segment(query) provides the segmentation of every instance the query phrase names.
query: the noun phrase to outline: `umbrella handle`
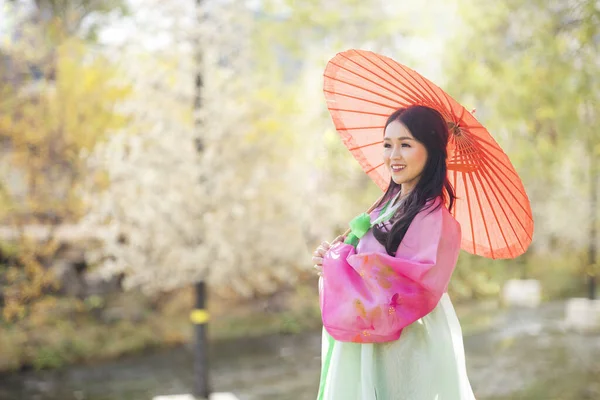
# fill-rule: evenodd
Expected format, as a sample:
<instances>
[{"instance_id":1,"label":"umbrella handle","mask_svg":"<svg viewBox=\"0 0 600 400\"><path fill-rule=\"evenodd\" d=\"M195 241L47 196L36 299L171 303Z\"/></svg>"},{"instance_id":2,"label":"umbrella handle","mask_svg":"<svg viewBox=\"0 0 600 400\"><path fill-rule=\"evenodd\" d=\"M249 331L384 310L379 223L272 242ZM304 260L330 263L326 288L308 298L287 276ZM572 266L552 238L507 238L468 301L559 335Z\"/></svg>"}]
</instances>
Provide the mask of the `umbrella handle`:
<instances>
[{"instance_id":1,"label":"umbrella handle","mask_svg":"<svg viewBox=\"0 0 600 400\"><path fill-rule=\"evenodd\" d=\"M385 194L384 194L374 202L369 208L366 212L368 214L374 210L376 206L383 198ZM351 231L351 229L347 229L343 234L335 238L332 242L332 243L341 238L343 238L340 240L344 240Z\"/></svg>"}]
</instances>

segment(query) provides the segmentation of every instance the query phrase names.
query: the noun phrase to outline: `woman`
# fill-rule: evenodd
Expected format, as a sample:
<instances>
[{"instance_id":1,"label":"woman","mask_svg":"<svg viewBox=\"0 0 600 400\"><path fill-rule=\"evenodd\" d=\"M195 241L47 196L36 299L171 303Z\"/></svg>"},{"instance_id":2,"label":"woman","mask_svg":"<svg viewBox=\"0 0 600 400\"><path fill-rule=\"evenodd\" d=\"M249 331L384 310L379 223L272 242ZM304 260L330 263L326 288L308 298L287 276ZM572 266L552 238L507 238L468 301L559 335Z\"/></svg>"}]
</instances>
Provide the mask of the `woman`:
<instances>
[{"instance_id":1,"label":"woman","mask_svg":"<svg viewBox=\"0 0 600 400\"><path fill-rule=\"evenodd\" d=\"M321 278L319 282L323 323L322 371L319 400L462 400L475 398L466 374L461 329L446 290L459 254L461 238L460 226L450 213L455 197L453 188L448 181L446 168L448 129L442 116L436 110L422 106L412 106L395 111L386 121L383 144L383 161L391 174L391 181L386 193L367 219L367 225L362 230L356 223L346 242L322 243L312 256Z\"/></svg>"}]
</instances>

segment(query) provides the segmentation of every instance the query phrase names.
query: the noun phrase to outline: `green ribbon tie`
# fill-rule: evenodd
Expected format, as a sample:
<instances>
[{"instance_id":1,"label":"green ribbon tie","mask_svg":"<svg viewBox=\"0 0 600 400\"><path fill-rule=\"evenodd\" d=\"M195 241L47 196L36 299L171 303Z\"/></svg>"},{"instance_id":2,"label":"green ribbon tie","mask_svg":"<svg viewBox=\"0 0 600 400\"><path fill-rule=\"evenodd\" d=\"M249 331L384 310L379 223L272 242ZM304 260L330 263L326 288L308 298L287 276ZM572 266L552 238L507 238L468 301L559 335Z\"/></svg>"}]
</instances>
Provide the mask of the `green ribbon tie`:
<instances>
[{"instance_id":1,"label":"green ribbon tie","mask_svg":"<svg viewBox=\"0 0 600 400\"><path fill-rule=\"evenodd\" d=\"M348 235L344 243L349 244L356 247L359 241L368 231L371 227L371 222L369 214L363 213L353 219L349 224L351 231Z\"/></svg>"}]
</instances>

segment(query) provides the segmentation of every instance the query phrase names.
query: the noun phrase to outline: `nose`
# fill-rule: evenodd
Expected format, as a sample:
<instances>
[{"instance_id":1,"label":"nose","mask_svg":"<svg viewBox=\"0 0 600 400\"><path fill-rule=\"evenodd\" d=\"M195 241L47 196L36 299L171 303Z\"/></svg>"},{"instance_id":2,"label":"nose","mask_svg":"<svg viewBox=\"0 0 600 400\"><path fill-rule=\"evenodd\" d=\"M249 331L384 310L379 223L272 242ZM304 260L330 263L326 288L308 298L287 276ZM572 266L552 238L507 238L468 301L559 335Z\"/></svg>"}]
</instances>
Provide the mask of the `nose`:
<instances>
[{"instance_id":1,"label":"nose","mask_svg":"<svg viewBox=\"0 0 600 400\"><path fill-rule=\"evenodd\" d=\"M391 160L399 161L402 159L401 154L401 146L394 146L392 149L392 151L390 157Z\"/></svg>"}]
</instances>

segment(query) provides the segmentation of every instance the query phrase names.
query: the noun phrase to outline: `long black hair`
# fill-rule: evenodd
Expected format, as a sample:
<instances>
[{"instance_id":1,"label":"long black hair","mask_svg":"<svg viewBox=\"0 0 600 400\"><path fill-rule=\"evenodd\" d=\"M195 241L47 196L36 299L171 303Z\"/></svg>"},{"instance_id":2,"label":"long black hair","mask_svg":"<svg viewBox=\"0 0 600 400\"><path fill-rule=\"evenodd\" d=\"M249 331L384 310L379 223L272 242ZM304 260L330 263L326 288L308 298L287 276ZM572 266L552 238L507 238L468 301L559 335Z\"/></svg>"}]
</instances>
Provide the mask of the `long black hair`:
<instances>
[{"instance_id":1,"label":"long black hair","mask_svg":"<svg viewBox=\"0 0 600 400\"><path fill-rule=\"evenodd\" d=\"M410 225L417 214L421 211L431 207L434 203L425 206L428 201L438 197L442 197L442 204L448 203L448 207L451 211L456 198L454 190L447 177L447 147L449 131L445 120L439 112L431 108L423 106L413 106L406 108L401 108L391 114L386 123L385 128L392 122L397 121L403 124L411 133L414 138L426 147L428 155L427 161L420 178L414 189L404 198L399 209L389 222L393 224L389 230L382 225L373 227L373 235L385 247L388 254L394 256ZM380 207L401 190L401 186L390 179L389 187L376 207Z\"/></svg>"}]
</instances>

